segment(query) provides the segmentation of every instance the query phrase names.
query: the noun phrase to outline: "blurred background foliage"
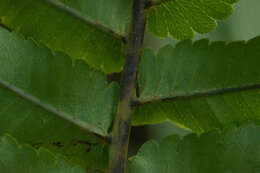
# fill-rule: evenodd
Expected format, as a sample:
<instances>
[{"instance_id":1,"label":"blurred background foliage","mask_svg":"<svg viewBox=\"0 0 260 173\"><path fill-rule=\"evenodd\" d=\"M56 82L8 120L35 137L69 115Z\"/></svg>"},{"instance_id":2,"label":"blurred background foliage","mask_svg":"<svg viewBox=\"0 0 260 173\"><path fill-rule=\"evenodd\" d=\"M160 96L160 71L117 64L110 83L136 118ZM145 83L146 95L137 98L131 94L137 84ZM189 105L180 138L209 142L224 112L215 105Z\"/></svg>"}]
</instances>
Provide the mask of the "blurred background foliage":
<instances>
[{"instance_id":1,"label":"blurred background foliage","mask_svg":"<svg viewBox=\"0 0 260 173\"><path fill-rule=\"evenodd\" d=\"M207 38L211 41L227 41L227 42L240 40L244 40L246 41L260 35L260 0L240 0L240 2L235 5L234 12L228 19L218 23L217 29L207 34L201 35L197 34L194 39L195 40ZM133 127L132 130L130 142L130 155L135 154L140 146L149 139L153 139L159 141L164 137L173 134L179 134L181 137L191 132L180 128L170 123L161 123L163 124L145 126L139 127ZM172 38L163 39L153 36L147 30L143 47L150 48L156 51L165 45L169 44L174 45L179 41Z\"/></svg>"}]
</instances>

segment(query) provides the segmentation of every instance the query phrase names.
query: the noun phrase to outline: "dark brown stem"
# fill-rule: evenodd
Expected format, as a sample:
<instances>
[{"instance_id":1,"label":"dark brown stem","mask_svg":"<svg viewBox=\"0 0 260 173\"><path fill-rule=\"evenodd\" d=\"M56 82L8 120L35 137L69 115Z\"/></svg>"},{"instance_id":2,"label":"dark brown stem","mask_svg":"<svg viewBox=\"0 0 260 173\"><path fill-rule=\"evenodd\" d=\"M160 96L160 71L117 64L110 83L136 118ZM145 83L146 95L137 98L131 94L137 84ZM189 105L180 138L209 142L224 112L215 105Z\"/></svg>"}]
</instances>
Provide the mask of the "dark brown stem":
<instances>
[{"instance_id":1,"label":"dark brown stem","mask_svg":"<svg viewBox=\"0 0 260 173\"><path fill-rule=\"evenodd\" d=\"M131 103L133 96L135 87L136 75L137 71L138 61L142 47L143 40L144 36L146 15L144 11L148 0L134 0L133 9L133 19L131 31L128 38L126 48L126 61L122 75L120 97L117 116L114 123L113 132L113 137L110 156L110 173L124 173L126 164L128 148L129 138L130 132L131 110Z\"/></svg>"}]
</instances>

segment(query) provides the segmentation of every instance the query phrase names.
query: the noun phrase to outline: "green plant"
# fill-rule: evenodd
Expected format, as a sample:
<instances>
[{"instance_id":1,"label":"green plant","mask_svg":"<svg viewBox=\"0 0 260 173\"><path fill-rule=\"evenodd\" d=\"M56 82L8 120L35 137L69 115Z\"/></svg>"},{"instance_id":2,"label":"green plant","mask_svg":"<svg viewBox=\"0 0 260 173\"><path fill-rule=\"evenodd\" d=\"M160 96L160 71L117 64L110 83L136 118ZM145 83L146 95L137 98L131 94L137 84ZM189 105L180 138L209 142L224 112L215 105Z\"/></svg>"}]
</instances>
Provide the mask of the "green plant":
<instances>
[{"instance_id":1,"label":"green plant","mask_svg":"<svg viewBox=\"0 0 260 173\"><path fill-rule=\"evenodd\" d=\"M190 41L195 33L206 33L216 28L218 20L222 20L230 15L237 0L61 0L0 0L0 173L7 173L59 173L103 172L118 173L128 172L133 173L174 173L239 172L243 173L260 172L260 127L256 124L260 123L260 72L258 63L260 63L260 37L254 38L247 42L209 42L208 40ZM175 135L167 137L159 144L150 140L142 146L137 155L129 159L131 164L126 167L130 129L134 126L160 123L165 121L169 121L194 132L181 139ZM142 45L146 26L151 33L162 38L171 36L182 41L175 47L169 45L162 47L156 55L153 50L147 49L143 50ZM108 77L115 73L120 73L122 81L109 81Z\"/></svg>"}]
</instances>

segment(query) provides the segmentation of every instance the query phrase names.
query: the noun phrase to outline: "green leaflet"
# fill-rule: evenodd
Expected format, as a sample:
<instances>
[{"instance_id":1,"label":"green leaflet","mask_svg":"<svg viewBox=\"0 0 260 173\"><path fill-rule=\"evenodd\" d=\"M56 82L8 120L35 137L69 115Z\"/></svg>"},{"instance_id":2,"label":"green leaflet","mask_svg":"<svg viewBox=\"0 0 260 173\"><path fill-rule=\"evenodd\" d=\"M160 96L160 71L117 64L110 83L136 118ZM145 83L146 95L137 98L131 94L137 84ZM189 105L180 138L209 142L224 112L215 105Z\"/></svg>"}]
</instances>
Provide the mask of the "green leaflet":
<instances>
[{"instance_id":1,"label":"green leaflet","mask_svg":"<svg viewBox=\"0 0 260 173\"><path fill-rule=\"evenodd\" d=\"M156 35L162 37L166 37L170 35L177 39L184 39L193 38L194 32L201 33L206 33L216 28L217 25L216 20L223 20L231 14L233 10L232 4L239 0L166 0L158 5L153 6L149 9L147 13L148 27L151 32Z\"/></svg>"},{"instance_id":2,"label":"green leaflet","mask_svg":"<svg viewBox=\"0 0 260 173\"><path fill-rule=\"evenodd\" d=\"M120 34L125 36L129 28L129 26L131 19L132 0L56 0L62 2L64 2L63 3L80 11L84 14L85 14L95 22L101 23L106 26L110 28L111 28L118 33L122 33Z\"/></svg>"},{"instance_id":3,"label":"green leaflet","mask_svg":"<svg viewBox=\"0 0 260 173\"><path fill-rule=\"evenodd\" d=\"M251 40L247 43L243 42L235 42L227 44L223 42L214 42L210 44L207 40L201 40L196 42L192 45L191 41L184 41L179 43L175 48L168 46L162 48L156 57L150 49L144 51L140 64L138 78L140 90L140 96L139 100L141 103L135 110L132 121L133 125L152 124L162 122L167 120L198 132L202 132L217 128L221 128L229 124L241 124L252 121L259 122L260 118L260 85L260 72L258 64L260 63L260 37ZM166 99L163 101L159 100Z\"/></svg>"},{"instance_id":4,"label":"green leaflet","mask_svg":"<svg viewBox=\"0 0 260 173\"><path fill-rule=\"evenodd\" d=\"M187 135L182 139L175 135L167 137L159 144L154 141L149 141L142 146L137 155L132 158L131 161L130 173L210 173L208 172L217 173L243 173L260 172L260 127L258 126L249 125L239 129L233 128L221 133L214 131L198 136L194 134Z\"/></svg>"},{"instance_id":5,"label":"green leaflet","mask_svg":"<svg viewBox=\"0 0 260 173\"><path fill-rule=\"evenodd\" d=\"M107 73L118 72L122 70L124 59L123 51L124 47L122 40L100 30L94 26L60 9L55 7L44 0L0 0L0 18L3 24L16 31L24 35L26 38L31 37L38 42L42 42L45 44L51 49L55 51L61 51L66 53L75 59L84 59L89 65L99 69L101 69Z\"/></svg>"},{"instance_id":6,"label":"green leaflet","mask_svg":"<svg viewBox=\"0 0 260 173\"><path fill-rule=\"evenodd\" d=\"M83 136L82 133L79 135L74 134L70 134L71 136L66 138L65 140L59 140L61 141L54 140L50 142L43 141L45 142L41 143L33 143L32 146L37 149L40 147L42 147L46 148L55 153L59 153L65 156L73 163L79 165L83 168L89 172L94 173L98 172L99 173L104 172L108 169L109 155L109 145L104 143L101 141L93 139L93 136L86 136L88 135Z\"/></svg>"},{"instance_id":7,"label":"green leaflet","mask_svg":"<svg viewBox=\"0 0 260 173\"><path fill-rule=\"evenodd\" d=\"M81 150L63 150L65 154L71 156L73 160L78 161L77 151L81 155L86 154L81 162L88 162L84 159L89 159L90 162L83 164L95 167L93 160L98 159L107 161L103 152L107 150L105 144L98 144L96 140L91 138L82 128L87 129L91 132L97 133L103 136L107 135L109 129L115 113L118 93L118 85L114 83L107 84L105 75L98 71L92 69L84 62L78 60L72 63L71 59L63 54L51 51L41 45L36 46L32 41L25 40L12 33L0 28L0 82L4 82L11 86L36 99L39 103L43 103L53 108L63 115L63 119L48 111L36 105L29 100L23 98L16 92L14 92L0 85L0 134L8 133L12 135L20 141L31 144L38 145L52 145L59 142L67 148L75 146ZM98 167L103 168L107 163L100 161ZM62 152L62 148L58 147L57 150ZM85 157L89 154L92 158ZM99 149L98 153L94 151ZM85 141L86 145L81 141ZM93 143L94 145L86 144Z\"/></svg>"},{"instance_id":8,"label":"green leaflet","mask_svg":"<svg viewBox=\"0 0 260 173\"><path fill-rule=\"evenodd\" d=\"M36 151L32 147L19 145L11 138L6 136L0 138L0 167L1 173L38 173L84 173L84 171L79 167L74 166L68 163L68 162L63 156L59 155L55 155L46 150L42 148Z\"/></svg>"},{"instance_id":9,"label":"green leaflet","mask_svg":"<svg viewBox=\"0 0 260 173\"><path fill-rule=\"evenodd\" d=\"M33 42L24 40L13 34L9 33L1 28L0 33L1 42L0 43L0 67L0 80L4 81L28 94L49 105L55 107L56 110L65 113L76 121L80 121L83 125L91 131L102 135L106 135L112 121L116 109L116 105L118 89L118 85L114 83L108 85L104 74L98 71L93 70L82 61L75 61L73 65L72 62L66 55L59 53L51 53L48 49L41 46L37 47ZM6 96L1 98L3 103L0 105L6 104L6 106L14 107L15 105L19 106L21 101L15 101L15 99L16 93L9 94L10 98L6 95L9 95L1 89ZM27 109L23 108L24 111L30 111L31 106L29 104ZM18 111L20 113L24 112Z\"/></svg>"},{"instance_id":10,"label":"green leaflet","mask_svg":"<svg viewBox=\"0 0 260 173\"><path fill-rule=\"evenodd\" d=\"M0 91L0 111L0 135L7 133L11 134L17 138L21 142L30 144L36 148L44 146L53 152L60 153L68 157L69 160L80 165L87 170L102 170L107 168L108 160L108 145L101 142L101 141L94 138L85 131L69 122L66 121L32 105L31 103L18 98L17 96L7 90L1 88Z\"/></svg>"}]
</instances>

